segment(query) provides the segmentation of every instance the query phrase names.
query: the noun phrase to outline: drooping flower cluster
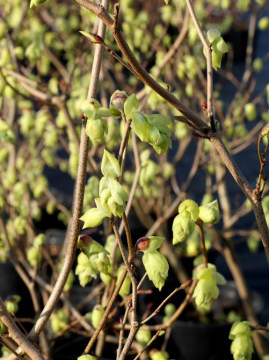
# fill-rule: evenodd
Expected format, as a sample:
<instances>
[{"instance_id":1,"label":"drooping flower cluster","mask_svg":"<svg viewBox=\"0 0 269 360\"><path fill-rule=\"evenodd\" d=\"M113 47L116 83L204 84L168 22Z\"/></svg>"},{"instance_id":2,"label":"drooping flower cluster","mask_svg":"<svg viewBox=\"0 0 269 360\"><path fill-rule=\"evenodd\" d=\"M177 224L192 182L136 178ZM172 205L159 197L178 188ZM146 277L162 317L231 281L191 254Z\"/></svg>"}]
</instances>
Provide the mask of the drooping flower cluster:
<instances>
[{"instance_id":1,"label":"drooping flower cluster","mask_svg":"<svg viewBox=\"0 0 269 360\"><path fill-rule=\"evenodd\" d=\"M219 294L219 290L218 285L222 285L226 283L225 278L221 274L216 271L215 265L209 263L207 268L203 265L199 266L195 271L194 276L198 281L193 294L197 308L203 313L210 311L212 302L213 300L218 298Z\"/></svg>"},{"instance_id":2,"label":"drooping flower cluster","mask_svg":"<svg viewBox=\"0 0 269 360\"><path fill-rule=\"evenodd\" d=\"M42 247L45 243L45 236L44 234L40 234L36 236L33 242L33 244L27 251L27 259L31 266L34 267L38 266L41 262L42 260L42 256L41 245Z\"/></svg>"},{"instance_id":3,"label":"drooping flower cluster","mask_svg":"<svg viewBox=\"0 0 269 360\"><path fill-rule=\"evenodd\" d=\"M122 216L126 206L126 202L128 198L128 195L121 184L118 182L117 178L120 174L120 166L118 161L111 153L104 149L104 152L101 164L101 171L104 176L101 179L99 185L99 198L96 198L95 201L97 207L87 210L84 215L80 219L85 222L83 228L99 226L101 224L105 217L119 216L120 217Z\"/></svg>"},{"instance_id":4,"label":"drooping flower cluster","mask_svg":"<svg viewBox=\"0 0 269 360\"><path fill-rule=\"evenodd\" d=\"M220 33L218 29L214 28L213 28L207 31L207 39L211 45L212 53L212 65L215 70L216 70L220 67L221 67L222 58L225 53L228 52L228 48Z\"/></svg>"},{"instance_id":5,"label":"drooping flower cluster","mask_svg":"<svg viewBox=\"0 0 269 360\"><path fill-rule=\"evenodd\" d=\"M145 268L149 279L153 282L154 286L160 290L161 290L164 285L166 279L168 275L169 265L166 259L163 254L162 254L157 250L161 245L164 240L164 237L153 236L148 237L143 237L138 240L135 246L137 250L144 252L142 259Z\"/></svg>"},{"instance_id":6,"label":"drooping flower cluster","mask_svg":"<svg viewBox=\"0 0 269 360\"><path fill-rule=\"evenodd\" d=\"M109 275L111 266L107 251L105 250L103 246L89 237L85 235L81 235L78 243L78 247L82 249L82 252L78 255L77 260L77 266L75 272L79 277L80 285L84 287L87 284L93 279L91 278L96 278L99 273L103 273Z\"/></svg>"},{"instance_id":7,"label":"drooping flower cluster","mask_svg":"<svg viewBox=\"0 0 269 360\"><path fill-rule=\"evenodd\" d=\"M87 117L86 130L86 132L90 139L94 145L99 144L101 144L105 142L105 136L107 132L107 122L103 119L101 118L99 109L101 108L101 104L95 99L88 99L83 101L80 107L85 117Z\"/></svg>"},{"instance_id":8,"label":"drooping flower cluster","mask_svg":"<svg viewBox=\"0 0 269 360\"><path fill-rule=\"evenodd\" d=\"M213 224L217 223L219 219L219 211L217 199L205 205L198 206L198 204L192 200L189 199L184 201L179 205L178 210L178 215L174 219L172 228L173 234L173 243L174 245L187 239L193 232L195 228L195 223L198 218L204 223Z\"/></svg>"},{"instance_id":9,"label":"drooping flower cluster","mask_svg":"<svg viewBox=\"0 0 269 360\"><path fill-rule=\"evenodd\" d=\"M250 324L246 321L236 321L233 325L230 331L229 338L232 342L231 347L230 349L233 356L234 360L251 360L252 356L253 351L254 353L253 343L251 338L252 332L250 328Z\"/></svg>"},{"instance_id":10,"label":"drooping flower cluster","mask_svg":"<svg viewBox=\"0 0 269 360\"><path fill-rule=\"evenodd\" d=\"M60 309L51 315L50 321L51 323L51 328L53 332L53 333L57 334L61 331L67 327L69 320L69 314L65 311L62 309Z\"/></svg>"},{"instance_id":11,"label":"drooping flower cluster","mask_svg":"<svg viewBox=\"0 0 269 360\"><path fill-rule=\"evenodd\" d=\"M135 93L127 98L124 104L124 112L127 119L132 119L132 128L141 141L148 142L154 149L158 154L167 152L168 148L171 148L172 144L170 139L171 133L171 122L170 118L160 114L153 114L149 115L139 111L139 103L135 95Z\"/></svg>"}]
</instances>

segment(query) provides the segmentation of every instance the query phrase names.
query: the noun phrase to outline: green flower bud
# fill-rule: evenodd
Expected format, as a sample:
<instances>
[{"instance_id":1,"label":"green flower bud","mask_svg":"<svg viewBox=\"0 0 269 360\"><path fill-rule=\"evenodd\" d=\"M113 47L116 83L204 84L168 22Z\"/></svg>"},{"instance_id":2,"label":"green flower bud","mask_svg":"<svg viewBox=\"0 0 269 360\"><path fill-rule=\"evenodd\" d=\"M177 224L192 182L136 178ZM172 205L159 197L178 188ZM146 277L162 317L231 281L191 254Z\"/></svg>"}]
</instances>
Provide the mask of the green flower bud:
<instances>
[{"instance_id":1,"label":"green flower bud","mask_svg":"<svg viewBox=\"0 0 269 360\"><path fill-rule=\"evenodd\" d=\"M203 205L199 207L199 217L204 223L215 224L219 221L220 216L218 204L217 200L215 200L210 203L206 205Z\"/></svg>"},{"instance_id":2,"label":"green flower bud","mask_svg":"<svg viewBox=\"0 0 269 360\"><path fill-rule=\"evenodd\" d=\"M102 251L96 254L92 254L89 258L92 264L98 271L104 273L108 275L111 267L110 261L108 255L108 254L102 246Z\"/></svg>"},{"instance_id":3,"label":"green flower bud","mask_svg":"<svg viewBox=\"0 0 269 360\"><path fill-rule=\"evenodd\" d=\"M101 170L102 174L106 177L110 177L115 178L119 176L120 176L120 166L118 161L109 151L105 150L104 151L101 164Z\"/></svg>"},{"instance_id":4,"label":"green flower bud","mask_svg":"<svg viewBox=\"0 0 269 360\"><path fill-rule=\"evenodd\" d=\"M15 232L16 230L17 234L21 235L25 234L27 225L27 219L22 216L17 216L14 220L13 224L14 226Z\"/></svg>"},{"instance_id":5,"label":"green flower bud","mask_svg":"<svg viewBox=\"0 0 269 360\"><path fill-rule=\"evenodd\" d=\"M128 96L126 92L124 91L122 91L116 90L112 95L110 99L110 102L111 106L112 106L121 112L124 108L124 104Z\"/></svg>"},{"instance_id":6,"label":"green flower bud","mask_svg":"<svg viewBox=\"0 0 269 360\"><path fill-rule=\"evenodd\" d=\"M122 297L124 297L130 294L131 284L131 280L129 275L127 272L127 274L120 289L119 294ZM118 283L125 269L124 265L122 266L120 266L117 272L117 283Z\"/></svg>"},{"instance_id":7,"label":"green flower bud","mask_svg":"<svg viewBox=\"0 0 269 360\"><path fill-rule=\"evenodd\" d=\"M32 8L34 6L38 6L46 2L48 0L31 0L30 4L30 8Z\"/></svg>"},{"instance_id":8,"label":"green flower bud","mask_svg":"<svg viewBox=\"0 0 269 360\"><path fill-rule=\"evenodd\" d=\"M179 213L186 211L188 211L190 214L192 220L195 221L196 221L199 215L199 208L198 204L194 201L190 199L186 199L188 200L185 200L179 205L178 210Z\"/></svg>"},{"instance_id":9,"label":"green flower bud","mask_svg":"<svg viewBox=\"0 0 269 360\"><path fill-rule=\"evenodd\" d=\"M18 310L19 309L18 304L20 302L21 298L19 295L13 295L11 296L10 296L6 299L5 304L7 311L11 314L15 314Z\"/></svg>"},{"instance_id":10,"label":"green flower bud","mask_svg":"<svg viewBox=\"0 0 269 360\"><path fill-rule=\"evenodd\" d=\"M236 321L232 326L229 335L229 339L233 340L236 336L241 335L245 335L251 338L252 332L250 328L250 323L246 321Z\"/></svg>"},{"instance_id":11,"label":"green flower bud","mask_svg":"<svg viewBox=\"0 0 269 360\"><path fill-rule=\"evenodd\" d=\"M46 237L45 235L41 233L42 234L37 235L34 239L33 242L33 246L39 248L39 247L44 245L46 241Z\"/></svg>"},{"instance_id":12,"label":"green flower bud","mask_svg":"<svg viewBox=\"0 0 269 360\"><path fill-rule=\"evenodd\" d=\"M151 339L152 335L151 336L151 331L146 329L141 328L141 329L138 330L135 337L138 343L144 347L148 344Z\"/></svg>"},{"instance_id":13,"label":"green flower bud","mask_svg":"<svg viewBox=\"0 0 269 360\"><path fill-rule=\"evenodd\" d=\"M106 273L102 272L100 272L100 277L102 281L105 285L109 285L111 282L113 275L113 267L111 266L109 266Z\"/></svg>"},{"instance_id":14,"label":"green flower bud","mask_svg":"<svg viewBox=\"0 0 269 360\"><path fill-rule=\"evenodd\" d=\"M87 134L94 145L99 144L101 144L105 142L105 138L107 131L107 123L105 120L101 119L89 119L88 121L87 119L86 130L86 134Z\"/></svg>"},{"instance_id":15,"label":"green flower bud","mask_svg":"<svg viewBox=\"0 0 269 360\"><path fill-rule=\"evenodd\" d=\"M170 179L175 173L175 169L173 165L168 162L165 162L163 166L163 174L165 179Z\"/></svg>"},{"instance_id":16,"label":"green flower bud","mask_svg":"<svg viewBox=\"0 0 269 360\"><path fill-rule=\"evenodd\" d=\"M175 245L178 243L183 241L189 237L193 232L195 228L195 220L194 222L189 211L185 210L186 211L183 211L174 218L172 229L173 233L173 245Z\"/></svg>"},{"instance_id":17,"label":"green flower bud","mask_svg":"<svg viewBox=\"0 0 269 360\"><path fill-rule=\"evenodd\" d=\"M260 73L263 69L263 60L260 58L255 58L252 65L255 72Z\"/></svg>"},{"instance_id":18,"label":"green flower bud","mask_svg":"<svg viewBox=\"0 0 269 360\"><path fill-rule=\"evenodd\" d=\"M143 256L142 259L145 268L149 279L153 282L154 286L159 289L159 292L161 290L164 285L166 279L168 275L169 265L165 257L161 253L156 250L152 250L154 251L146 251Z\"/></svg>"},{"instance_id":19,"label":"green flower bud","mask_svg":"<svg viewBox=\"0 0 269 360\"><path fill-rule=\"evenodd\" d=\"M168 354L166 352L162 352L156 349L151 349L149 353L150 357L151 360L167 360L168 358Z\"/></svg>"},{"instance_id":20,"label":"green flower bud","mask_svg":"<svg viewBox=\"0 0 269 360\"><path fill-rule=\"evenodd\" d=\"M0 39L1 39L5 36L7 29L7 27L6 22L5 24L2 20L0 23Z\"/></svg>"},{"instance_id":21,"label":"green flower bud","mask_svg":"<svg viewBox=\"0 0 269 360\"><path fill-rule=\"evenodd\" d=\"M77 360L94 360L98 359L94 356L87 354L85 355L83 355L77 358Z\"/></svg>"},{"instance_id":22,"label":"green flower bud","mask_svg":"<svg viewBox=\"0 0 269 360\"><path fill-rule=\"evenodd\" d=\"M250 121L252 121L256 119L257 115L256 108L254 104L252 103L247 103L244 108L247 120Z\"/></svg>"},{"instance_id":23,"label":"green flower bud","mask_svg":"<svg viewBox=\"0 0 269 360\"><path fill-rule=\"evenodd\" d=\"M38 266L41 263L42 259L42 253L39 247L34 246L30 248L29 248L27 252L27 259L31 266L34 267Z\"/></svg>"},{"instance_id":24,"label":"green flower bud","mask_svg":"<svg viewBox=\"0 0 269 360\"><path fill-rule=\"evenodd\" d=\"M87 99L81 102L83 103L80 104L80 108L84 116L86 116L89 120L94 119L96 118L97 112L98 110L101 106L99 102L95 99L91 98L92 99Z\"/></svg>"},{"instance_id":25,"label":"green flower bud","mask_svg":"<svg viewBox=\"0 0 269 360\"><path fill-rule=\"evenodd\" d=\"M7 333L8 330L7 329L4 323L3 323L1 319L0 320L0 334L4 334Z\"/></svg>"},{"instance_id":26,"label":"green flower bud","mask_svg":"<svg viewBox=\"0 0 269 360\"><path fill-rule=\"evenodd\" d=\"M92 313L92 326L96 329L101 321L104 314L105 310L103 306L99 304L98 304L94 306Z\"/></svg>"},{"instance_id":27,"label":"green flower bud","mask_svg":"<svg viewBox=\"0 0 269 360\"><path fill-rule=\"evenodd\" d=\"M69 319L69 314L64 311L65 310L59 309L58 311L52 314L50 320L51 324L51 328L53 332L53 333L57 334L61 331L67 327Z\"/></svg>"},{"instance_id":28,"label":"green flower bud","mask_svg":"<svg viewBox=\"0 0 269 360\"><path fill-rule=\"evenodd\" d=\"M217 299L219 294L219 290L217 285L222 285L226 283L225 279L221 274L216 271L216 267L212 264L208 264L208 267L205 268L203 265L197 268L196 273L196 277L198 281L193 294L197 308L202 312L206 312L210 311L213 299Z\"/></svg>"},{"instance_id":29,"label":"green flower bud","mask_svg":"<svg viewBox=\"0 0 269 360\"><path fill-rule=\"evenodd\" d=\"M75 271L75 274L79 276L79 281L81 286L83 287L91 281L92 279L97 277L98 271L95 269L93 267L90 260L88 258L82 251L78 256L77 259L78 264Z\"/></svg>"},{"instance_id":30,"label":"green flower bud","mask_svg":"<svg viewBox=\"0 0 269 360\"><path fill-rule=\"evenodd\" d=\"M258 23L258 28L263 31L264 30L266 30L269 26L269 17L267 16L265 16L261 18Z\"/></svg>"},{"instance_id":31,"label":"green flower bud","mask_svg":"<svg viewBox=\"0 0 269 360\"><path fill-rule=\"evenodd\" d=\"M232 342L231 347L230 349L233 356L234 360L243 360L241 359L247 360L251 360L252 356L253 351L254 353L253 343L250 337L246 335L239 335L235 337L235 338Z\"/></svg>"},{"instance_id":32,"label":"green flower bud","mask_svg":"<svg viewBox=\"0 0 269 360\"><path fill-rule=\"evenodd\" d=\"M212 28L207 31L207 39L211 45L216 39L217 39L221 37L221 35L218 29L214 28Z\"/></svg>"},{"instance_id":33,"label":"green flower bud","mask_svg":"<svg viewBox=\"0 0 269 360\"><path fill-rule=\"evenodd\" d=\"M170 303L169 303L165 306L164 311L165 315L170 318L172 317L172 316L176 311L176 306L174 304Z\"/></svg>"},{"instance_id":34,"label":"green flower bud","mask_svg":"<svg viewBox=\"0 0 269 360\"><path fill-rule=\"evenodd\" d=\"M139 107L139 103L134 93L128 97L127 98L124 103L124 112L127 119L127 120L132 119L133 119L135 113L138 111Z\"/></svg>"}]
</instances>

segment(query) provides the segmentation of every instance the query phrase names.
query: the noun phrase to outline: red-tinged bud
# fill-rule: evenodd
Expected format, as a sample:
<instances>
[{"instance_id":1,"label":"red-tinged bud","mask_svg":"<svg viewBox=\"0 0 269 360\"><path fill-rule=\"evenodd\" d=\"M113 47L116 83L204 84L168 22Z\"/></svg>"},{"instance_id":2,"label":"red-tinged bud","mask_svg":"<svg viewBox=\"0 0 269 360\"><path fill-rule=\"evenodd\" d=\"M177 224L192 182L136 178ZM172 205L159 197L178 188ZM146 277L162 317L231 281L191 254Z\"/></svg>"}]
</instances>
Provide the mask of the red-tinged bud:
<instances>
[{"instance_id":1,"label":"red-tinged bud","mask_svg":"<svg viewBox=\"0 0 269 360\"><path fill-rule=\"evenodd\" d=\"M104 42L104 40L99 35L91 33L83 32L85 31L80 31L80 33L86 37L93 43L103 44Z\"/></svg>"},{"instance_id":2,"label":"red-tinged bud","mask_svg":"<svg viewBox=\"0 0 269 360\"><path fill-rule=\"evenodd\" d=\"M132 308L132 301L129 301L128 303L128 307L131 308Z\"/></svg>"},{"instance_id":3,"label":"red-tinged bud","mask_svg":"<svg viewBox=\"0 0 269 360\"><path fill-rule=\"evenodd\" d=\"M191 285L193 281L192 279L186 281L182 284L181 284L180 288L183 289L184 289Z\"/></svg>"},{"instance_id":4,"label":"red-tinged bud","mask_svg":"<svg viewBox=\"0 0 269 360\"><path fill-rule=\"evenodd\" d=\"M125 102L128 96L126 92L125 91L121 91L117 90L112 94L110 101L111 106L112 106L119 110L119 111L123 111L124 105Z\"/></svg>"},{"instance_id":5,"label":"red-tinged bud","mask_svg":"<svg viewBox=\"0 0 269 360\"><path fill-rule=\"evenodd\" d=\"M205 111L207 110L207 102L205 101L203 101L201 105L201 106L204 112Z\"/></svg>"},{"instance_id":6,"label":"red-tinged bud","mask_svg":"<svg viewBox=\"0 0 269 360\"><path fill-rule=\"evenodd\" d=\"M132 263L131 265L131 269L136 279L138 279L139 274L138 273L137 269Z\"/></svg>"},{"instance_id":7,"label":"red-tinged bud","mask_svg":"<svg viewBox=\"0 0 269 360\"><path fill-rule=\"evenodd\" d=\"M91 237L85 234L81 234L79 237L79 244L77 245L82 245L78 247L88 246L93 240Z\"/></svg>"},{"instance_id":8,"label":"red-tinged bud","mask_svg":"<svg viewBox=\"0 0 269 360\"><path fill-rule=\"evenodd\" d=\"M147 247L148 249L150 243L150 239L147 237L142 237L138 239L135 245L135 249L140 250L138 251L143 251L147 250Z\"/></svg>"}]
</instances>

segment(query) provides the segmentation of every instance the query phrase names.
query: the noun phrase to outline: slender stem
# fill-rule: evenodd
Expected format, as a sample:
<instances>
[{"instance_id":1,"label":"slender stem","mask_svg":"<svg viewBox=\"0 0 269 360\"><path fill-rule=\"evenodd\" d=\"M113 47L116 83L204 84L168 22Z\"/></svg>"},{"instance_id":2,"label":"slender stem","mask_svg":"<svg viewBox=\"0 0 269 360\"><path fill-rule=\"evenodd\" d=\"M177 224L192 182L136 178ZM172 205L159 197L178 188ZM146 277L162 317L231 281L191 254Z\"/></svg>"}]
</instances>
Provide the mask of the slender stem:
<instances>
[{"instance_id":1,"label":"slender stem","mask_svg":"<svg viewBox=\"0 0 269 360\"><path fill-rule=\"evenodd\" d=\"M203 260L204 266L207 267L208 265L207 253L205 245L205 241L204 234L203 225L202 221L197 220L196 223L199 229L200 239L201 249Z\"/></svg>"},{"instance_id":2,"label":"slender stem","mask_svg":"<svg viewBox=\"0 0 269 360\"><path fill-rule=\"evenodd\" d=\"M49 299L45 306L34 327L29 334L30 339L35 339L38 335L45 325L51 314L62 292L73 263L77 245L77 240L80 229L80 219L84 196L84 189L87 165L88 149L89 138L86 133L85 122L82 126L79 154L79 160L77 177L74 194L73 207L73 216L71 229L67 241L67 247L63 265L60 273ZM101 61L101 47L97 45L94 57L92 72L88 93L88 98L92 98L96 94ZM105 27L102 23L102 32L100 35L104 37Z\"/></svg>"},{"instance_id":3,"label":"slender stem","mask_svg":"<svg viewBox=\"0 0 269 360\"><path fill-rule=\"evenodd\" d=\"M186 3L194 24L198 33L200 39L203 45L206 52L207 70L207 110L208 116L210 119L213 115L213 72L212 63L211 48L207 42L196 15L193 8L192 4L190 0L186 0Z\"/></svg>"},{"instance_id":4,"label":"slender stem","mask_svg":"<svg viewBox=\"0 0 269 360\"><path fill-rule=\"evenodd\" d=\"M44 360L44 358L42 354L29 340L25 335L21 333L13 319L7 311L5 307L4 303L1 297L0 298L0 317L1 319L8 329L8 333L11 338L20 346L22 350L26 352L30 357L31 358L37 360Z\"/></svg>"}]
</instances>

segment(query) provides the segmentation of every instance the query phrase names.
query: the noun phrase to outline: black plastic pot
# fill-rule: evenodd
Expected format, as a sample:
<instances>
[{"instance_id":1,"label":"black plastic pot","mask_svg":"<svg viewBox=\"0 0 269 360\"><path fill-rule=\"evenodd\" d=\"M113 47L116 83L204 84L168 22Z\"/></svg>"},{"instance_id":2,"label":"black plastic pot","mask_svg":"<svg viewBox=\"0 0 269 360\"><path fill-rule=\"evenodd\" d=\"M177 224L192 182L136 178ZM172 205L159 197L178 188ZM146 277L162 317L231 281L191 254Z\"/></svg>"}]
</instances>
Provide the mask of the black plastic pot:
<instances>
[{"instance_id":1,"label":"black plastic pot","mask_svg":"<svg viewBox=\"0 0 269 360\"><path fill-rule=\"evenodd\" d=\"M171 339L173 342L174 352L176 352L176 360L231 360L233 359L230 353L230 346L231 342L228 338L230 328L230 324L216 324L212 323L208 324L180 321L176 321L173 326L172 330Z\"/></svg>"}]
</instances>

